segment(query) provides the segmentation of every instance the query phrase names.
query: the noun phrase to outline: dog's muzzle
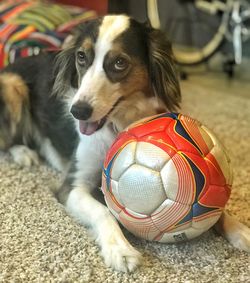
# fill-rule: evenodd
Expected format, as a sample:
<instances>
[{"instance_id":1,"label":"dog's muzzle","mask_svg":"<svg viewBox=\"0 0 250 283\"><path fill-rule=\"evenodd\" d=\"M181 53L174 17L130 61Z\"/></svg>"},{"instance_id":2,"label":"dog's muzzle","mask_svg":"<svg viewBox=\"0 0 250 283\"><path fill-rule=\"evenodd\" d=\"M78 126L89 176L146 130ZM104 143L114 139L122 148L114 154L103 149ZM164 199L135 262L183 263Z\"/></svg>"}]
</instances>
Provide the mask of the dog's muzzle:
<instances>
[{"instance_id":1,"label":"dog's muzzle","mask_svg":"<svg viewBox=\"0 0 250 283\"><path fill-rule=\"evenodd\" d=\"M111 108L109 111L104 117L97 121L91 122L93 121L86 121L91 117L93 110L92 106L85 102L79 102L73 105L72 106L70 111L74 118L78 120L79 120L79 128L80 132L84 135L91 135L95 132L102 128L105 123L107 119L107 118L115 108L123 99L123 97L120 97Z\"/></svg>"}]
</instances>

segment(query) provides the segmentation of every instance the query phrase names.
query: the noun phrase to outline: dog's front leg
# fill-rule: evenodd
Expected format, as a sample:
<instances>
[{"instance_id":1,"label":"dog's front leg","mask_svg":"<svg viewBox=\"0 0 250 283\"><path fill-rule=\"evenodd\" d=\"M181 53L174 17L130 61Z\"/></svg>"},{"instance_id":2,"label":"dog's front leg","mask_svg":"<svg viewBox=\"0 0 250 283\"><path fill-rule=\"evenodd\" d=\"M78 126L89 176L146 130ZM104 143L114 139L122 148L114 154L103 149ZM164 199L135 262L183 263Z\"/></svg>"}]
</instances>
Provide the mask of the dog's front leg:
<instances>
[{"instance_id":1,"label":"dog's front leg","mask_svg":"<svg viewBox=\"0 0 250 283\"><path fill-rule=\"evenodd\" d=\"M74 188L70 193L66 205L67 209L79 220L85 225L90 226L93 230L97 242L101 248L101 252L107 266L109 266L119 271L128 272L133 271L138 266L140 259L140 255L129 243L124 236L118 224L105 206L93 198L84 184L82 187Z\"/></svg>"},{"instance_id":2,"label":"dog's front leg","mask_svg":"<svg viewBox=\"0 0 250 283\"><path fill-rule=\"evenodd\" d=\"M85 137L80 143L76 155L76 162L72 167L63 185L57 195L60 202L64 203L68 211L83 224L90 227L94 233L95 239L101 248L101 252L107 265L119 271L128 272L132 271L139 265L140 259L140 254L129 243L124 236L118 224L109 211L108 208L93 197L93 192L97 189L100 184L101 178L101 168L106 149L110 146L111 141L103 141L105 136L109 136L107 133L99 139L97 134L94 139Z\"/></svg>"}]
</instances>

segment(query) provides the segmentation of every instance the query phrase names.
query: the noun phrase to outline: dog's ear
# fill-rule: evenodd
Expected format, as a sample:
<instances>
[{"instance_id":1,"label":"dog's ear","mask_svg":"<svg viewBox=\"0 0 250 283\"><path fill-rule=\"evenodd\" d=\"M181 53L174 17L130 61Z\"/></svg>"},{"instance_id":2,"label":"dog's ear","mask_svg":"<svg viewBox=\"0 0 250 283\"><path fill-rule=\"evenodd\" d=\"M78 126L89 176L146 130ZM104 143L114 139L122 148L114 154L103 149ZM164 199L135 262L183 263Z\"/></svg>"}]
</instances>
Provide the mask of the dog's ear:
<instances>
[{"instance_id":1,"label":"dog's ear","mask_svg":"<svg viewBox=\"0 0 250 283\"><path fill-rule=\"evenodd\" d=\"M75 64L75 51L76 47L79 42L84 24L80 24L77 28L73 30L71 34L67 36L62 46L62 50L58 54L55 60L54 71L55 81L53 89L53 93L57 95L63 95L71 88L78 88L78 79L77 72Z\"/></svg>"},{"instance_id":2,"label":"dog's ear","mask_svg":"<svg viewBox=\"0 0 250 283\"><path fill-rule=\"evenodd\" d=\"M74 45L70 44L61 51L58 54L55 60L54 70L55 82L53 88L53 93L57 95L64 95L71 88L77 88L78 79L77 74L77 72L75 64L75 50Z\"/></svg>"},{"instance_id":3,"label":"dog's ear","mask_svg":"<svg viewBox=\"0 0 250 283\"><path fill-rule=\"evenodd\" d=\"M102 18L98 18L98 19L87 21L77 26L72 32L65 40L62 46L62 49L57 56L54 69L55 81L53 89L54 93L59 95L64 94L68 91L70 87L73 88L78 88L78 79L77 70L75 64L75 52L76 48L80 45L83 38L84 34L88 34L93 37L96 37L97 28Z\"/></svg>"},{"instance_id":4,"label":"dog's ear","mask_svg":"<svg viewBox=\"0 0 250 283\"><path fill-rule=\"evenodd\" d=\"M85 22L80 24L73 29L67 36L64 40L64 41L61 47L64 50L71 47L75 46L80 38L82 37L80 36L86 32L86 27L89 22L90 21L85 21Z\"/></svg>"},{"instance_id":5,"label":"dog's ear","mask_svg":"<svg viewBox=\"0 0 250 283\"><path fill-rule=\"evenodd\" d=\"M154 94L162 100L166 107L170 111L175 111L179 106L181 99L179 80L177 72L175 67L174 58L171 45L162 31L146 26L148 37L148 43L149 65L149 72L152 86Z\"/></svg>"}]
</instances>

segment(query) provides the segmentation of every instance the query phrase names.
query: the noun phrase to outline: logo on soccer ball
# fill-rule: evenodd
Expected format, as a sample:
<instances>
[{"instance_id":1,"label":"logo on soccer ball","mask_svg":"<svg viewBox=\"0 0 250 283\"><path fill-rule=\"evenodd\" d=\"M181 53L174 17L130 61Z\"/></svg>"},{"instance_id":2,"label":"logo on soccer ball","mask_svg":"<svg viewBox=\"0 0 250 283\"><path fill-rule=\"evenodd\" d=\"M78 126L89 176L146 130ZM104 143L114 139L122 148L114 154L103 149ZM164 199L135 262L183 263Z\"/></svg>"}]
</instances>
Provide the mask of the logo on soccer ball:
<instances>
[{"instance_id":1,"label":"logo on soccer ball","mask_svg":"<svg viewBox=\"0 0 250 283\"><path fill-rule=\"evenodd\" d=\"M166 113L145 119L134 124L120 134L109 150L104 163L102 187L106 202L110 210L123 226L137 236L150 240L165 242L177 242L193 238L208 230L218 220L229 197L232 180L232 176L229 159L224 148L212 132L196 120L184 115L175 113Z\"/></svg>"}]
</instances>

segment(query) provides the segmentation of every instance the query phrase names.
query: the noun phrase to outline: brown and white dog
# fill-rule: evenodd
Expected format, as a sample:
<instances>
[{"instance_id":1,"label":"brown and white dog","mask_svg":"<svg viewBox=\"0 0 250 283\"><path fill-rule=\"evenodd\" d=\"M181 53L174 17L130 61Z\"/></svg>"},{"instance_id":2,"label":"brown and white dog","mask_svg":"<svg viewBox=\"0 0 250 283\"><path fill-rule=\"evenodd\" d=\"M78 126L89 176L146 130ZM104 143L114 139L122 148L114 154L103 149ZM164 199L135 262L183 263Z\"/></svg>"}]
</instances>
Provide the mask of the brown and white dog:
<instances>
[{"instance_id":1,"label":"brown and white dog","mask_svg":"<svg viewBox=\"0 0 250 283\"><path fill-rule=\"evenodd\" d=\"M106 207L93 196L101 181L101 166L106 152L118 133L131 123L141 118L158 113L159 109L174 111L180 106L180 89L170 44L160 31L139 23L125 15L102 17L79 26L60 53L43 53L37 56L21 59L4 69L0 74L0 149L9 151L18 164L29 166L38 162L38 154L55 168L67 174L63 184L56 195L59 201L64 204L69 212L84 224L92 228L106 264L119 271L132 271L140 264L140 255L127 241L115 220ZM231 218L225 213L217 226L234 245L242 249L249 250L249 229Z\"/></svg>"}]
</instances>

